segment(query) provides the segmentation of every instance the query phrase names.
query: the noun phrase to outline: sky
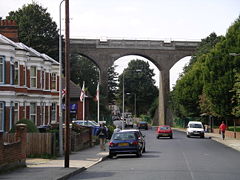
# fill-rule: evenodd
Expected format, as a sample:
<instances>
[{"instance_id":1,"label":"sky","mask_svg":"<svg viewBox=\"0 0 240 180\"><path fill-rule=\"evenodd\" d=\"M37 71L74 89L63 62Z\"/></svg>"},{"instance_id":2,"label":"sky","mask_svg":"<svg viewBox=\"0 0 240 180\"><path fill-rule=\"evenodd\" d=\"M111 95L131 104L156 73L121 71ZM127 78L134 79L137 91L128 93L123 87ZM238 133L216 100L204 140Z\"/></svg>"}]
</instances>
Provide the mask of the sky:
<instances>
[{"instance_id":1,"label":"sky","mask_svg":"<svg viewBox=\"0 0 240 180\"><path fill-rule=\"evenodd\" d=\"M218 35L225 35L228 28L240 15L240 0L69 0L70 12L70 38L84 38L109 39L154 40L160 40L169 41L173 40L198 41L207 37L210 33L214 32ZM0 0L0 17L5 18L10 11L16 11L25 4L32 3L32 0ZM34 1L46 8L50 15L59 27L59 7L61 0L36 0ZM187 57L177 62L170 72L170 86L175 83L179 75L182 71L183 66L189 62L190 57ZM119 58L114 64L118 65L117 72L121 73L131 59L138 59L147 60L141 57L131 56ZM149 62L156 75L156 85L159 86L159 72L153 64ZM62 5L62 16L61 23L64 27L64 2ZM61 33L64 34L64 28Z\"/></svg>"}]
</instances>

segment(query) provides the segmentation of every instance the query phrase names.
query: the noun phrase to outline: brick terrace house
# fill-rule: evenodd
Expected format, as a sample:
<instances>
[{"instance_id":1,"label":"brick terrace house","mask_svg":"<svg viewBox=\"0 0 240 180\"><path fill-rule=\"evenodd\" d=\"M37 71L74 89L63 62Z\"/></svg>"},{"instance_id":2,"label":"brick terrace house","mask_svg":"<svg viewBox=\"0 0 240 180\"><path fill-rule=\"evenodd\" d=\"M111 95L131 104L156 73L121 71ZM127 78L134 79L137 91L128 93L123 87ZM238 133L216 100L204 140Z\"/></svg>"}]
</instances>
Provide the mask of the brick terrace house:
<instances>
[{"instance_id":1,"label":"brick terrace house","mask_svg":"<svg viewBox=\"0 0 240 180\"><path fill-rule=\"evenodd\" d=\"M17 32L13 28L17 26L14 21L2 20L0 22L0 132L8 132L17 121L24 118L32 120L37 126L47 124L57 123L59 119L58 113L59 111L58 101L59 89L59 63L45 54L40 53L30 47L27 46L22 43L15 42L5 37L8 36L14 40L18 40Z\"/></svg>"}]
</instances>

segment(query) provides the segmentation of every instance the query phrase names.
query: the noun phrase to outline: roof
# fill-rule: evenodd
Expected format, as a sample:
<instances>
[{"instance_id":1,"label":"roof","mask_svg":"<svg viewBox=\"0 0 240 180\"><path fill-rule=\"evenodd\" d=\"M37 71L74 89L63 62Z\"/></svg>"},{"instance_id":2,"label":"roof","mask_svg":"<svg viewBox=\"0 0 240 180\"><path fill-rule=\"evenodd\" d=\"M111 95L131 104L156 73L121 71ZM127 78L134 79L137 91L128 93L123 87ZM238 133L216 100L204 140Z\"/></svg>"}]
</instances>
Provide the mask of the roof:
<instances>
[{"instance_id":1,"label":"roof","mask_svg":"<svg viewBox=\"0 0 240 180\"><path fill-rule=\"evenodd\" d=\"M17 43L6 37L1 34L0 35L0 44L5 44L10 45L16 48L17 49L25 50L25 51L29 52L30 56L39 57L45 60L45 61L49 61L53 63L53 64L57 64L58 66L59 62L58 62L52 58L47 55L43 53L41 53L34 49L30 47L29 47L23 43L19 42Z\"/></svg>"}]
</instances>

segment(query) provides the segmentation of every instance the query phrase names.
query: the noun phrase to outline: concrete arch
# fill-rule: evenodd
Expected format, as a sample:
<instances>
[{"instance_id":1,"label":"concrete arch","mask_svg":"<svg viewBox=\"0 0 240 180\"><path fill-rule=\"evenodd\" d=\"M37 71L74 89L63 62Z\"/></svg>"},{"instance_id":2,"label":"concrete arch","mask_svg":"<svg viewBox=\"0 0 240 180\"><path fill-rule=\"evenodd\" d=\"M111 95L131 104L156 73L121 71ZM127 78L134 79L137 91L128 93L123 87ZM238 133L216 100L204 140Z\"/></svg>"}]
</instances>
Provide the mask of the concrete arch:
<instances>
[{"instance_id":1,"label":"concrete arch","mask_svg":"<svg viewBox=\"0 0 240 180\"><path fill-rule=\"evenodd\" d=\"M113 40L101 41L98 39L70 39L70 45L71 53L79 53L93 60L97 64L101 71L101 82L102 86L107 92L107 86L108 76L107 72L108 68L112 66L115 61L120 58L129 55L136 55L141 56L149 60L160 70L159 99L159 120L156 124L171 124L171 114L170 109L168 104L170 87L169 78L169 72L172 66L178 61L184 57L193 55L200 42L188 41L173 41L166 43L163 41L137 40Z\"/></svg>"}]
</instances>

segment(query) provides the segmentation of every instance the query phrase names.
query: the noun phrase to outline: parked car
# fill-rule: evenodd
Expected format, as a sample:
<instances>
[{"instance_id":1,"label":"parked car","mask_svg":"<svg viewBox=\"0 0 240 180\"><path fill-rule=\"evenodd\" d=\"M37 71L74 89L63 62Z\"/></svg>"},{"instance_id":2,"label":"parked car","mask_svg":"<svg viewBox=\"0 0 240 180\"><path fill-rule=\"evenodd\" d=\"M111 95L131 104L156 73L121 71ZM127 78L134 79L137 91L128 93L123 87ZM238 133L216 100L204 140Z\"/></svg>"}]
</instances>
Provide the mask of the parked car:
<instances>
[{"instance_id":1,"label":"parked car","mask_svg":"<svg viewBox=\"0 0 240 180\"><path fill-rule=\"evenodd\" d=\"M202 123L197 121L189 121L189 124L188 122L186 133L187 137L196 136L200 136L200 138L204 138L204 128Z\"/></svg>"},{"instance_id":2,"label":"parked car","mask_svg":"<svg viewBox=\"0 0 240 180\"><path fill-rule=\"evenodd\" d=\"M139 121L137 125L138 129L143 129L148 130L148 123L145 121L140 121L140 123Z\"/></svg>"},{"instance_id":3,"label":"parked car","mask_svg":"<svg viewBox=\"0 0 240 180\"><path fill-rule=\"evenodd\" d=\"M157 134L157 139L159 139L161 137L168 137L172 139L173 137L173 133L171 127L168 125L161 125L159 126L158 127L156 132Z\"/></svg>"},{"instance_id":4,"label":"parked car","mask_svg":"<svg viewBox=\"0 0 240 180\"><path fill-rule=\"evenodd\" d=\"M94 121L88 120L89 121L85 120L86 121L80 120L76 120L71 122L82 126L87 126L92 128L92 133L95 137L97 130L98 130L100 126Z\"/></svg>"},{"instance_id":5,"label":"parked car","mask_svg":"<svg viewBox=\"0 0 240 180\"><path fill-rule=\"evenodd\" d=\"M119 154L136 154L138 158L139 157L142 156L142 153L145 152L145 139L140 130L134 129L129 129L127 130L122 130L118 132L113 134L111 139L109 143L109 157L111 158L116 155Z\"/></svg>"}]
</instances>

